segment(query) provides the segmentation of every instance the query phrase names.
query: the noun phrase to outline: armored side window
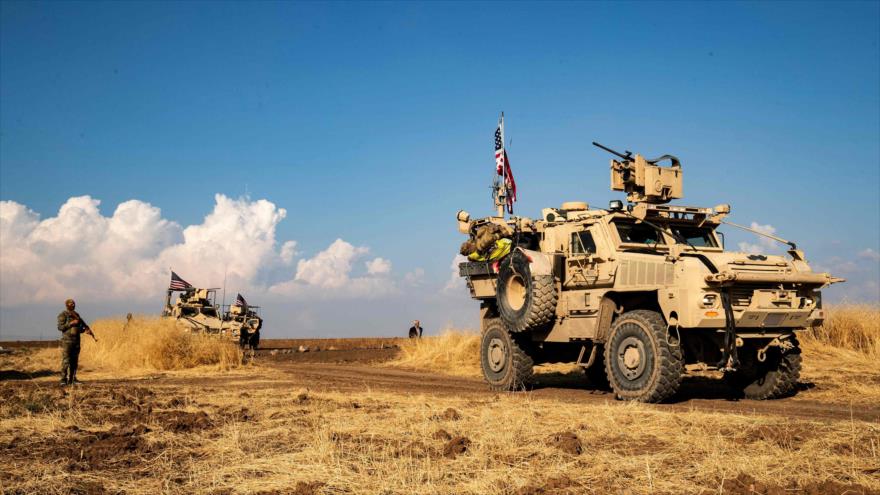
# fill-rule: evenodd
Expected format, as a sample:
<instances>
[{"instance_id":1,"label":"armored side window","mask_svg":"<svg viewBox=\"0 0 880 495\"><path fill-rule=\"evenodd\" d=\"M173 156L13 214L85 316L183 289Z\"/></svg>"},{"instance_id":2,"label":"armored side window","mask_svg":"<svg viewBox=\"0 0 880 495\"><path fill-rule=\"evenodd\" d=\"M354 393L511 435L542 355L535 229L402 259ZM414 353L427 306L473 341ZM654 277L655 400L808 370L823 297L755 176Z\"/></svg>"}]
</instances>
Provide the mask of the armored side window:
<instances>
[{"instance_id":1,"label":"armored side window","mask_svg":"<svg viewBox=\"0 0 880 495\"><path fill-rule=\"evenodd\" d=\"M571 234L571 254L596 254L596 246L590 231L583 231L581 232L576 232Z\"/></svg>"},{"instance_id":2,"label":"armored side window","mask_svg":"<svg viewBox=\"0 0 880 495\"><path fill-rule=\"evenodd\" d=\"M657 230L646 224L642 223L637 224L630 222L615 222L616 228L622 242L627 243L652 245L659 244L665 244L663 237Z\"/></svg>"}]
</instances>

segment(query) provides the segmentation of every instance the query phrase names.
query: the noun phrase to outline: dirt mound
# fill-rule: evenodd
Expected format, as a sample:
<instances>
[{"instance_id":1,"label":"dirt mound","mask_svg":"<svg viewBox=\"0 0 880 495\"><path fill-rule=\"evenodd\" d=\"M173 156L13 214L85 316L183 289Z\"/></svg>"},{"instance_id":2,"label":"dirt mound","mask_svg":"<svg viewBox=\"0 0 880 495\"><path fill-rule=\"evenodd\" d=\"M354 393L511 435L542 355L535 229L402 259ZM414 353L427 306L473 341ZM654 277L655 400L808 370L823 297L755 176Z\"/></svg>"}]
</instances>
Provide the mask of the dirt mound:
<instances>
[{"instance_id":1,"label":"dirt mound","mask_svg":"<svg viewBox=\"0 0 880 495\"><path fill-rule=\"evenodd\" d=\"M69 493L72 495L104 495L110 493L112 493L105 489L102 483L95 481L87 481L78 481L71 486Z\"/></svg>"},{"instance_id":2,"label":"dirt mound","mask_svg":"<svg viewBox=\"0 0 880 495\"><path fill-rule=\"evenodd\" d=\"M576 484L566 476L562 476L563 477L550 478L542 484L532 484L526 485L515 491L513 495L552 495L554 494L570 492L570 489Z\"/></svg>"},{"instance_id":3,"label":"dirt mound","mask_svg":"<svg viewBox=\"0 0 880 495\"><path fill-rule=\"evenodd\" d=\"M219 415L228 421L242 422L246 422L254 420L255 414L247 408L243 407L238 407L228 406L220 409L218 412Z\"/></svg>"},{"instance_id":4,"label":"dirt mound","mask_svg":"<svg viewBox=\"0 0 880 495\"><path fill-rule=\"evenodd\" d=\"M53 388L43 389L44 388L4 387L0 396L3 400L0 404L0 411L11 417L16 417L28 414L40 414L52 412L58 410L61 406L61 402L66 396L64 389Z\"/></svg>"},{"instance_id":5,"label":"dirt mound","mask_svg":"<svg viewBox=\"0 0 880 495\"><path fill-rule=\"evenodd\" d=\"M568 454L576 455L580 455L583 451L582 443L575 433L571 431L556 433L548 439L548 444Z\"/></svg>"},{"instance_id":6,"label":"dirt mound","mask_svg":"<svg viewBox=\"0 0 880 495\"><path fill-rule=\"evenodd\" d=\"M448 441L452 439L452 435L445 430L443 429L439 429L431 436L435 439L444 441Z\"/></svg>"},{"instance_id":7,"label":"dirt mound","mask_svg":"<svg viewBox=\"0 0 880 495\"><path fill-rule=\"evenodd\" d=\"M436 413L431 415L430 419L437 421L443 420L452 421L456 421L461 419L462 417L461 413L455 409L450 407L446 409L443 413Z\"/></svg>"},{"instance_id":8,"label":"dirt mound","mask_svg":"<svg viewBox=\"0 0 880 495\"><path fill-rule=\"evenodd\" d=\"M162 411L154 414L156 421L167 431L175 433L183 433L196 431L213 428L214 423L205 412L199 411L194 413L183 411Z\"/></svg>"},{"instance_id":9,"label":"dirt mound","mask_svg":"<svg viewBox=\"0 0 880 495\"><path fill-rule=\"evenodd\" d=\"M150 432L150 429L142 425L115 427L107 431L93 432L72 428L73 437L49 447L48 456L67 460L69 470L84 470L101 469L110 465L119 464L123 466L128 466L132 465L131 455L145 453L150 451L149 444L142 438L143 434Z\"/></svg>"},{"instance_id":10,"label":"dirt mound","mask_svg":"<svg viewBox=\"0 0 880 495\"><path fill-rule=\"evenodd\" d=\"M792 494L813 495L878 495L879 492L854 484L845 484L834 481L827 481L810 483L800 486L784 487L761 483L748 474L742 473L735 478L724 480L721 484L723 493L731 495L788 495Z\"/></svg>"},{"instance_id":11,"label":"dirt mound","mask_svg":"<svg viewBox=\"0 0 880 495\"><path fill-rule=\"evenodd\" d=\"M448 420L455 421L461 419L461 414L456 410L452 408L447 408L444 412L442 416L443 419Z\"/></svg>"},{"instance_id":12,"label":"dirt mound","mask_svg":"<svg viewBox=\"0 0 880 495\"><path fill-rule=\"evenodd\" d=\"M471 443L469 438L461 436L458 436L448 441L444 446L443 451L443 456L448 458L453 459L459 455L464 454L468 449Z\"/></svg>"}]
</instances>

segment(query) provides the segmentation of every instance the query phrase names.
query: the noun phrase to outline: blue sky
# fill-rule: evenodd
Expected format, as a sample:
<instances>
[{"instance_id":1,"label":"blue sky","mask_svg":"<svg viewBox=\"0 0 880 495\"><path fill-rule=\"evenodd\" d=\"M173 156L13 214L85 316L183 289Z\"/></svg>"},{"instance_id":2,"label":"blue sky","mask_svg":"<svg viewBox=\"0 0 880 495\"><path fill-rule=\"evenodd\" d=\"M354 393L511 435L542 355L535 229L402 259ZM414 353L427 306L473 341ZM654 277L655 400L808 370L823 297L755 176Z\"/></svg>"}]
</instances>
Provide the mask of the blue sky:
<instances>
[{"instance_id":1,"label":"blue sky","mask_svg":"<svg viewBox=\"0 0 880 495\"><path fill-rule=\"evenodd\" d=\"M671 152L683 160L687 205L733 204L732 221L773 226L779 235L795 239L815 264L852 271L857 283L838 297L875 299L880 232L880 3L773 3L146 3L2 2L0 14L0 199L25 206L44 219L54 217L69 198L87 195L100 200L100 213L109 217L121 202L135 199L161 209L161 216L182 226L199 225L215 208L215 194L266 200L288 212L273 231L277 241L295 240L297 259L311 259L339 238L391 263L391 278L424 271L416 288L378 299L373 334L395 326L397 320L430 313L435 327L461 306L476 315L475 305L464 298L428 296L444 288L460 238L452 217L461 207L475 214L489 213L488 183L493 169L492 136L499 111L505 111L510 158L519 188L518 213L537 216L540 208L575 199L603 205L616 196L608 190L607 155L589 145L592 140L652 156ZM9 295L0 305L7 327L33 327L22 320L34 307L11 303ZM346 332L351 324L338 317L333 332ZM476 317L455 316L448 322L469 325ZM316 322L301 334L329 331ZM129 302L152 312L155 302ZM730 232L732 242L755 241Z\"/></svg>"}]
</instances>

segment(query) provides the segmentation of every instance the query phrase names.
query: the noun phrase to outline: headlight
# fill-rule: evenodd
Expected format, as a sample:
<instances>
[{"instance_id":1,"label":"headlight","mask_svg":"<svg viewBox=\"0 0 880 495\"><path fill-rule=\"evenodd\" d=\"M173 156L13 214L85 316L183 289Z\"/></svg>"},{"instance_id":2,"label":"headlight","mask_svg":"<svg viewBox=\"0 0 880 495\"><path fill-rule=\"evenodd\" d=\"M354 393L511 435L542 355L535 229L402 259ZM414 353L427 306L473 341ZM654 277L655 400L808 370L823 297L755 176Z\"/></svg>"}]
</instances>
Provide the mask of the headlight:
<instances>
[{"instance_id":1,"label":"headlight","mask_svg":"<svg viewBox=\"0 0 880 495\"><path fill-rule=\"evenodd\" d=\"M702 298L701 302L704 307L714 307L717 301L717 295L715 294L705 294Z\"/></svg>"}]
</instances>

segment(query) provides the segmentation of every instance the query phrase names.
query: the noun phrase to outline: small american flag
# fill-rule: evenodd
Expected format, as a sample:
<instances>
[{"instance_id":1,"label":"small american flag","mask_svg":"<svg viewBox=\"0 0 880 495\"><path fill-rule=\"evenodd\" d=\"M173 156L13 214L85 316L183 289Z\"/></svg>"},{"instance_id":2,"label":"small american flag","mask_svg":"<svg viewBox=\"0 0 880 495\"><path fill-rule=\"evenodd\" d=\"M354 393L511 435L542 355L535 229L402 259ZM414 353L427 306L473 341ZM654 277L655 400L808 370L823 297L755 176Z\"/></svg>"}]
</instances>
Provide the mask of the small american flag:
<instances>
[{"instance_id":1,"label":"small american flag","mask_svg":"<svg viewBox=\"0 0 880 495\"><path fill-rule=\"evenodd\" d=\"M247 302L246 301L240 293L237 293L237 296L234 305L237 306L247 306Z\"/></svg>"},{"instance_id":2,"label":"small american flag","mask_svg":"<svg viewBox=\"0 0 880 495\"><path fill-rule=\"evenodd\" d=\"M186 290L192 288L193 286L184 280L174 272L172 270L171 275L171 279L169 287L170 290Z\"/></svg>"},{"instance_id":3,"label":"small american flag","mask_svg":"<svg viewBox=\"0 0 880 495\"><path fill-rule=\"evenodd\" d=\"M516 200L516 187L506 150L504 149L503 134L503 115L495 132L495 150L496 170L497 174L504 177L505 184L507 191L507 205L508 213L513 214L513 204Z\"/></svg>"}]
</instances>

